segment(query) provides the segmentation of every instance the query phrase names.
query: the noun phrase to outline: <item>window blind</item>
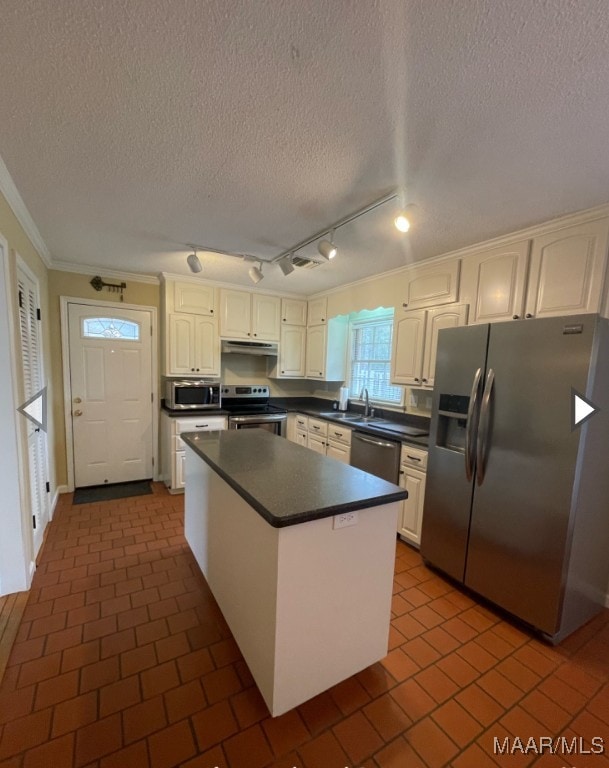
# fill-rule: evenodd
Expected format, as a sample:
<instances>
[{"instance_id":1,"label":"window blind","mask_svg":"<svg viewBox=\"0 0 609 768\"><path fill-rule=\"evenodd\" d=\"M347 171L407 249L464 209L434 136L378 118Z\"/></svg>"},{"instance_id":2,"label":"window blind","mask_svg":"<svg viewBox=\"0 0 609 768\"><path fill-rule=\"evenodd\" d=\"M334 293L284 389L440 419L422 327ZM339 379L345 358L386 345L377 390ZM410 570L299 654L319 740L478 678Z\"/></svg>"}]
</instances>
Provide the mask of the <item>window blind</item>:
<instances>
[{"instance_id":1,"label":"window blind","mask_svg":"<svg viewBox=\"0 0 609 768\"><path fill-rule=\"evenodd\" d=\"M351 330L350 390L353 397L358 398L364 387L368 389L370 399L395 404L402 404L402 388L390 384L391 348L393 322L392 318L388 316L381 319L365 320L352 323Z\"/></svg>"}]
</instances>

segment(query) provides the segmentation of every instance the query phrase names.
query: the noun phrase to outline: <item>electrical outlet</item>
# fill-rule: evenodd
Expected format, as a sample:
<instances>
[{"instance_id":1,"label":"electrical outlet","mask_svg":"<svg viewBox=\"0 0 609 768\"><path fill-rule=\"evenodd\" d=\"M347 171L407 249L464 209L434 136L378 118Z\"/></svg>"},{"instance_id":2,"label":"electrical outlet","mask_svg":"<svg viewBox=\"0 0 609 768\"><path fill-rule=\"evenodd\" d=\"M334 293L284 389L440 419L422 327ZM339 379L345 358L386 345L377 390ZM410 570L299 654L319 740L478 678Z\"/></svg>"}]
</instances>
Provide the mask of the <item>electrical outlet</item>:
<instances>
[{"instance_id":1,"label":"electrical outlet","mask_svg":"<svg viewBox=\"0 0 609 768\"><path fill-rule=\"evenodd\" d=\"M350 511L333 516L333 529L337 529L352 526L357 524L358 520L358 511Z\"/></svg>"}]
</instances>

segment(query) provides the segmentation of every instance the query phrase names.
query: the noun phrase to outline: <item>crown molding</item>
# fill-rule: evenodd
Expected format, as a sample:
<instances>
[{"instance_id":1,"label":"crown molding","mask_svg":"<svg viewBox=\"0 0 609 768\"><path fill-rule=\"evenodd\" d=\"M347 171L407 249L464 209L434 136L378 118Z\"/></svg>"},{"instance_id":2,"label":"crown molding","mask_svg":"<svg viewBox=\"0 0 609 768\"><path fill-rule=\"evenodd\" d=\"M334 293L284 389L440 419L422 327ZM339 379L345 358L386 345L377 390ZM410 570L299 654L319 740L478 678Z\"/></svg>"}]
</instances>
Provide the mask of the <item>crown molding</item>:
<instances>
[{"instance_id":1,"label":"crown molding","mask_svg":"<svg viewBox=\"0 0 609 768\"><path fill-rule=\"evenodd\" d=\"M157 285L160 283L159 277L155 275L144 274L114 270L58 260L54 260L49 268L52 270L80 274L104 277L114 279Z\"/></svg>"},{"instance_id":2,"label":"crown molding","mask_svg":"<svg viewBox=\"0 0 609 768\"><path fill-rule=\"evenodd\" d=\"M272 290L260 288L257 285L247 286L214 280L201 277L164 272L160 272L159 277L162 282L169 280L197 284L203 283L212 285L217 288L221 288L240 291L251 291L257 293L275 296L304 300L308 297L303 294L299 294L287 291Z\"/></svg>"},{"instance_id":3,"label":"crown molding","mask_svg":"<svg viewBox=\"0 0 609 768\"><path fill-rule=\"evenodd\" d=\"M0 190L6 199L8 204L24 230L41 259L47 268L51 269L52 261L51 254L23 200L1 156L0 158Z\"/></svg>"},{"instance_id":4,"label":"crown molding","mask_svg":"<svg viewBox=\"0 0 609 768\"><path fill-rule=\"evenodd\" d=\"M488 250L510 245L519 241L541 236L554 232L566 227L573 226L609 216L609 202L593 208L563 215L563 216L504 235L470 245L429 258L413 262L407 265L373 275L323 291L308 295L308 299L317 298L334 294L387 277L411 271L415 269L425 270L442 262Z\"/></svg>"}]
</instances>

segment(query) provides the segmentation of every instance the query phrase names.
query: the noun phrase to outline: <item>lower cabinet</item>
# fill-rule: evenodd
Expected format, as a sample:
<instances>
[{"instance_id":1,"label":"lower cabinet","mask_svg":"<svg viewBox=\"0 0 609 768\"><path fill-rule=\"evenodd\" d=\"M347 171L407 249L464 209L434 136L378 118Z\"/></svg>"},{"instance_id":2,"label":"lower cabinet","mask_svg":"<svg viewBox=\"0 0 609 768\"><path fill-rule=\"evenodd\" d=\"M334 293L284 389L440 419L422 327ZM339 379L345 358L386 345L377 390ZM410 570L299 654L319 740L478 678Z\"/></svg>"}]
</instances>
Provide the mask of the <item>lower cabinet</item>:
<instances>
[{"instance_id":1,"label":"lower cabinet","mask_svg":"<svg viewBox=\"0 0 609 768\"><path fill-rule=\"evenodd\" d=\"M425 491L427 458L427 451L402 444L401 452L399 485L408 491L408 498L403 502L398 521L398 534L406 541L418 547L420 542Z\"/></svg>"},{"instance_id":2,"label":"lower cabinet","mask_svg":"<svg viewBox=\"0 0 609 768\"><path fill-rule=\"evenodd\" d=\"M217 415L207 416L203 415L186 417L174 417L165 412L161 412L161 422L162 478L169 490L174 493L183 491L185 484L185 445L180 437L181 433L189 432L222 430L227 428L227 417Z\"/></svg>"},{"instance_id":3,"label":"lower cabinet","mask_svg":"<svg viewBox=\"0 0 609 768\"><path fill-rule=\"evenodd\" d=\"M296 414L293 441L321 454L325 455L347 464L350 464L350 456L351 430L317 418Z\"/></svg>"}]
</instances>

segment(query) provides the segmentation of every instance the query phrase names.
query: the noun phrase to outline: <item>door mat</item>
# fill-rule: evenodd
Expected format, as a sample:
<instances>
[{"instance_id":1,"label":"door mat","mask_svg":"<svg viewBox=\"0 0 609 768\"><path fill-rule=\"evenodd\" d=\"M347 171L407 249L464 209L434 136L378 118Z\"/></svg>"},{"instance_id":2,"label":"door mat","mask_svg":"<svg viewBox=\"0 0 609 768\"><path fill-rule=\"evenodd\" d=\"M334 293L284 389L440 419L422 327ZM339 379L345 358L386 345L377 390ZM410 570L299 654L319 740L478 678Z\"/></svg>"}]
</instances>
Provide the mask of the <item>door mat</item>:
<instances>
[{"instance_id":1,"label":"door mat","mask_svg":"<svg viewBox=\"0 0 609 768\"><path fill-rule=\"evenodd\" d=\"M127 482L108 485L102 485L76 489L74 493L73 504L81 504L105 501L128 497L152 494L152 490L149 479L141 481Z\"/></svg>"}]
</instances>

